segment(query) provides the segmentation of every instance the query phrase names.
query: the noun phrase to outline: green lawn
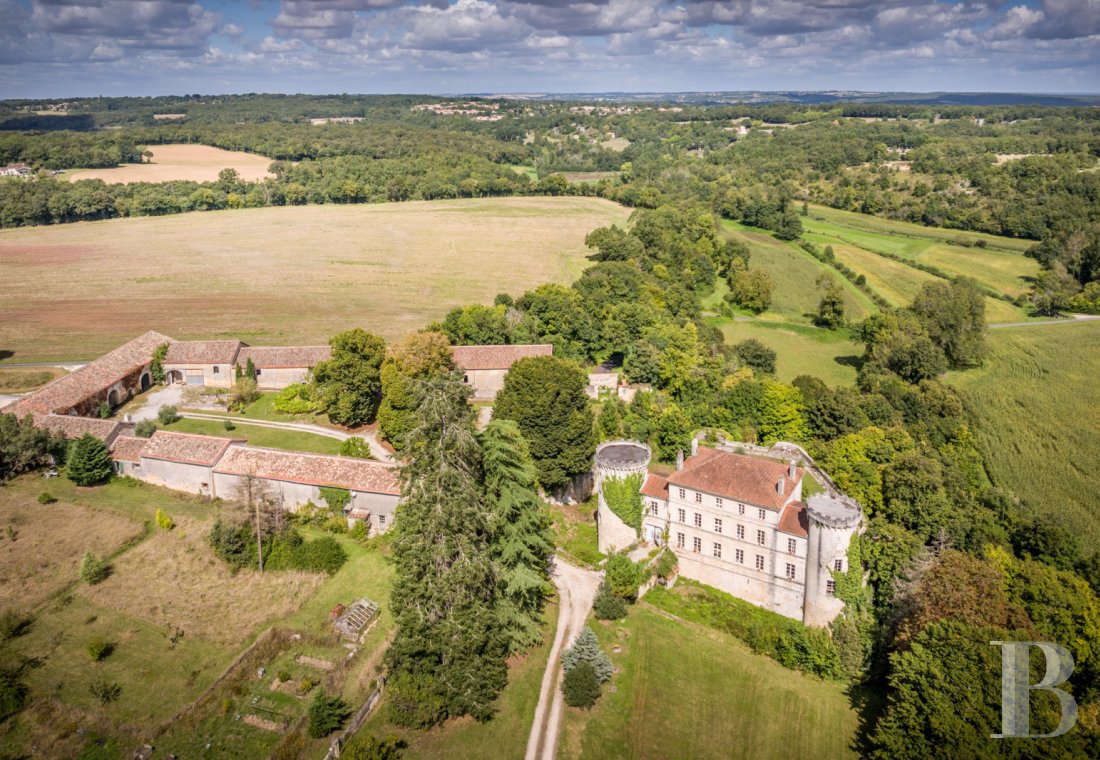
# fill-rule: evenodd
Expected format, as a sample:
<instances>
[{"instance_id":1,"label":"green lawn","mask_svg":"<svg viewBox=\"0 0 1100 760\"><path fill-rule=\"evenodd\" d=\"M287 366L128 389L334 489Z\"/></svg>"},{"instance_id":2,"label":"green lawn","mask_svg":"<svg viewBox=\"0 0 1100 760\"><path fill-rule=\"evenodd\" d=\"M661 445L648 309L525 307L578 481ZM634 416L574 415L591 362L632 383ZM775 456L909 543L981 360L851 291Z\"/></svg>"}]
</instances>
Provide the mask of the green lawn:
<instances>
[{"instance_id":1,"label":"green lawn","mask_svg":"<svg viewBox=\"0 0 1100 760\"><path fill-rule=\"evenodd\" d=\"M869 215L833 209L828 207L811 204L809 221L818 220L881 235L900 236L944 242L953 242L957 237L975 241L986 240L987 246L1022 253L1032 246L1035 241L1004 237L978 232L929 227L907 222L895 221ZM807 227L807 218L803 218L803 224Z\"/></svg>"},{"instance_id":2,"label":"green lawn","mask_svg":"<svg viewBox=\"0 0 1100 760\"><path fill-rule=\"evenodd\" d=\"M524 656L513 658L509 665L508 682L497 702L497 714L489 721L482 724L469 718L455 719L428 731L402 729L386 722L384 701L367 720L359 735L398 736L410 745L401 756L406 760L437 758L477 760L488 757L501 760L523 758L528 738L557 621L558 609L556 603L547 606L543 631L543 644Z\"/></svg>"},{"instance_id":3,"label":"green lawn","mask_svg":"<svg viewBox=\"0 0 1100 760\"><path fill-rule=\"evenodd\" d=\"M253 419L266 421L289 422L299 422L329 426L327 415L319 413L288 414L277 411L274 406L277 393L269 392L260 394L258 399L242 411L229 412L226 416L238 417L242 419Z\"/></svg>"},{"instance_id":4,"label":"green lawn","mask_svg":"<svg viewBox=\"0 0 1100 760\"><path fill-rule=\"evenodd\" d=\"M593 625L607 652L617 643L623 650L610 656L620 672L612 678L613 694L607 688L591 712L567 707L558 744L560 759L604 760L614 758L793 758L854 758L851 747L860 720L839 684L826 683L784 668L765 656L756 655L734 637L701 626L669 618L644 600L633 607L625 621L615 624L597 623Z\"/></svg>"},{"instance_id":5,"label":"green lawn","mask_svg":"<svg viewBox=\"0 0 1100 760\"><path fill-rule=\"evenodd\" d=\"M221 421L190 419L182 419L166 428L171 431L245 439L251 445L264 447L323 454L339 454L341 440L307 432L286 430L250 425L243 422L237 423L234 430L227 431Z\"/></svg>"},{"instance_id":6,"label":"green lawn","mask_svg":"<svg viewBox=\"0 0 1100 760\"><path fill-rule=\"evenodd\" d=\"M977 437L986 455L988 471L995 484L1009 488L1029 502L1036 511L1059 517L1081 540L1089 554L1100 549L1100 484L1094 468L1095 453L1100 449L1100 323L1084 323L1072 325L1018 327L994 330L989 334L990 355L981 369L949 374L949 381L965 391L977 420Z\"/></svg>"},{"instance_id":7,"label":"green lawn","mask_svg":"<svg viewBox=\"0 0 1100 760\"><path fill-rule=\"evenodd\" d=\"M850 339L847 331L831 331L808 326L759 320L745 321L723 320L710 320L722 330L726 344L732 345L754 337L777 352L777 364L776 373L779 380L789 382L799 375L806 374L818 377L830 385L851 385L855 381L859 358L863 352L863 345Z\"/></svg>"}]
</instances>

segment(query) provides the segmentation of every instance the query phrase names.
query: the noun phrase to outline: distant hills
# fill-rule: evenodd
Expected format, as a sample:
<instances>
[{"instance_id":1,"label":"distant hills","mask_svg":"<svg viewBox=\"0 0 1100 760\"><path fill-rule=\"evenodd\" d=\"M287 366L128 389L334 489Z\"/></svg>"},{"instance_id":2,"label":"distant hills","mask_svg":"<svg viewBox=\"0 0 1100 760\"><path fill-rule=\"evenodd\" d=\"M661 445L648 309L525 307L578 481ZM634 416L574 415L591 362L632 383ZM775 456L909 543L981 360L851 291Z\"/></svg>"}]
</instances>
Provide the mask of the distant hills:
<instances>
[{"instance_id":1,"label":"distant hills","mask_svg":"<svg viewBox=\"0 0 1100 760\"><path fill-rule=\"evenodd\" d=\"M1060 94L973 92L931 92L925 93L833 90L829 91L721 91L637 93L623 92L560 93L467 93L481 97L517 99L567 101L599 101L629 103L681 103L685 105L722 105L787 103L809 105L845 102L922 105L963 105L984 106L1007 105L1034 105L1076 107L1100 105L1100 94Z\"/></svg>"}]
</instances>

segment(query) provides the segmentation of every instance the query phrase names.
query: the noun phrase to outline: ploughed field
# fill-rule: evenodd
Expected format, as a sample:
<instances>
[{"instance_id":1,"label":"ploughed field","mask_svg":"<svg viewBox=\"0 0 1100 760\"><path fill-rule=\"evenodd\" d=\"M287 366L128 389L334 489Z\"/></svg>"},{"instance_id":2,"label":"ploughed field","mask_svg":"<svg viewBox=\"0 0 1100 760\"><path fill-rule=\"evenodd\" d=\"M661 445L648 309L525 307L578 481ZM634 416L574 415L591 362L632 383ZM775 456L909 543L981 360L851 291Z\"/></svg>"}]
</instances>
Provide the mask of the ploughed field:
<instances>
[{"instance_id":1,"label":"ploughed field","mask_svg":"<svg viewBox=\"0 0 1100 760\"><path fill-rule=\"evenodd\" d=\"M74 170L63 175L74 181L92 179L100 179L107 183L161 182L182 180L200 182L216 181L220 171L227 168L235 169L243 180L256 181L272 176L268 169L273 160L267 157L245 152L225 150L209 146L189 144L168 144L148 147L152 155L148 163L121 165L115 168Z\"/></svg>"},{"instance_id":2,"label":"ploughed field","mask_svg":"<svg viewBox=\"0 0 1100 760\"><path fill-rule=\"evenodd\" d=\"M491 303L496 293L518 294L546 282L569 284L590 264L584 238L593 228L626 221L630 210L605 200L586 198L506 198L343 206L312 206L233 210L113 220L0 231L0 349L10 362L92 358L151 328L180 339L238 337L255 345L323 343L336 332L358 326L393 339L443 317L451 307L474 302Z\"/></svg>"}]
</instances>

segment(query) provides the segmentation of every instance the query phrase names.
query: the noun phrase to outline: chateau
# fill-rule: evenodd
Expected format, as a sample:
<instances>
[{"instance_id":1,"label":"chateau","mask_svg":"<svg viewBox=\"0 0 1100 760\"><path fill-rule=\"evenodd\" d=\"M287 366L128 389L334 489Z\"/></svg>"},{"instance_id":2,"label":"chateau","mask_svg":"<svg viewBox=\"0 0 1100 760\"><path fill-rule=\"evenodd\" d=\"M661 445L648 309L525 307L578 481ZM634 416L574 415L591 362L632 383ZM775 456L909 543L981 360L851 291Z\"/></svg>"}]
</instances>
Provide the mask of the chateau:
<instances>
[{"instance_id":1,"label":"chateau","mask_svg":"<svg viewBox=\"0 0 1100 760\"><path fill-rule=\"evenodd\" d=\"M853 535L862 529L862 511L855 501L834 491L802 497L807 470L794 463L701 447L694 440L690 457L681 455L674 471L665 475L649 470L650 452L646 445L628 440L604 443L596 451L597 516L600 551L608 552L640 543L656 547L667 543L679 560L680 574L719 589L764 608L817 627L827 625L843 609L843 602L835 596L834 572L848 571L847 551ZM641 516L639 528L628 525L608 500L612 482L640 484Z\"/></svg>"}]
</instances>

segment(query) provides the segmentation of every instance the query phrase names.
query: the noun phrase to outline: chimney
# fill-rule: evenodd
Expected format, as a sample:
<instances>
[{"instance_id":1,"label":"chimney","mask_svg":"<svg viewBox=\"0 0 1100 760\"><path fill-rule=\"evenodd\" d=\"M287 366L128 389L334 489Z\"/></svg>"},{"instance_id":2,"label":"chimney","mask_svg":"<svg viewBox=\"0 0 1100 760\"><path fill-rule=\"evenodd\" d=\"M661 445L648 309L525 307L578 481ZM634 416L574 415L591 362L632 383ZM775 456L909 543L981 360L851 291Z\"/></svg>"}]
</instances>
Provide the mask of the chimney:
<instances>
[{"instance_id":1,"label":"chimney","mask_svg":"<svg viewBox=\"0 0 1100 760\"><path fill-rule=\"evenodd\" d=\"M796 475L796 464L793 459L789 462L788 475L793 482Z\"/></svg>"},{"instance_id":2,"label":"chimney","mask_svg":"<svg viewBox=\"0 0 1100 760\"><path fill-rule=\"evenodd\" d=\"M693 438L691 442L691 455L693 456L697 455L698 451L698 438Z\"/></svg>"},{"instance_id":3,"label":"chimney","mask_svg":"<svg viewBox=\"0 0 1100 760\"><path fill-rule=\"evenodd\" d=\"M777 492L780 496L784 495L785 491L785 478L782 476L780 476L777 482Z\"/></svg>"},{"instance_id":4,"label":"chimney","mask_svg":"<svg viewBox=\"0 0 1100 760\"><path fill-rule=\"evenodd\" d=\"M683 469L684 461L684 454L683 449L680 449L677 456L676 465L676 470L679 471Z\"/></svg>"}]
</instances>

